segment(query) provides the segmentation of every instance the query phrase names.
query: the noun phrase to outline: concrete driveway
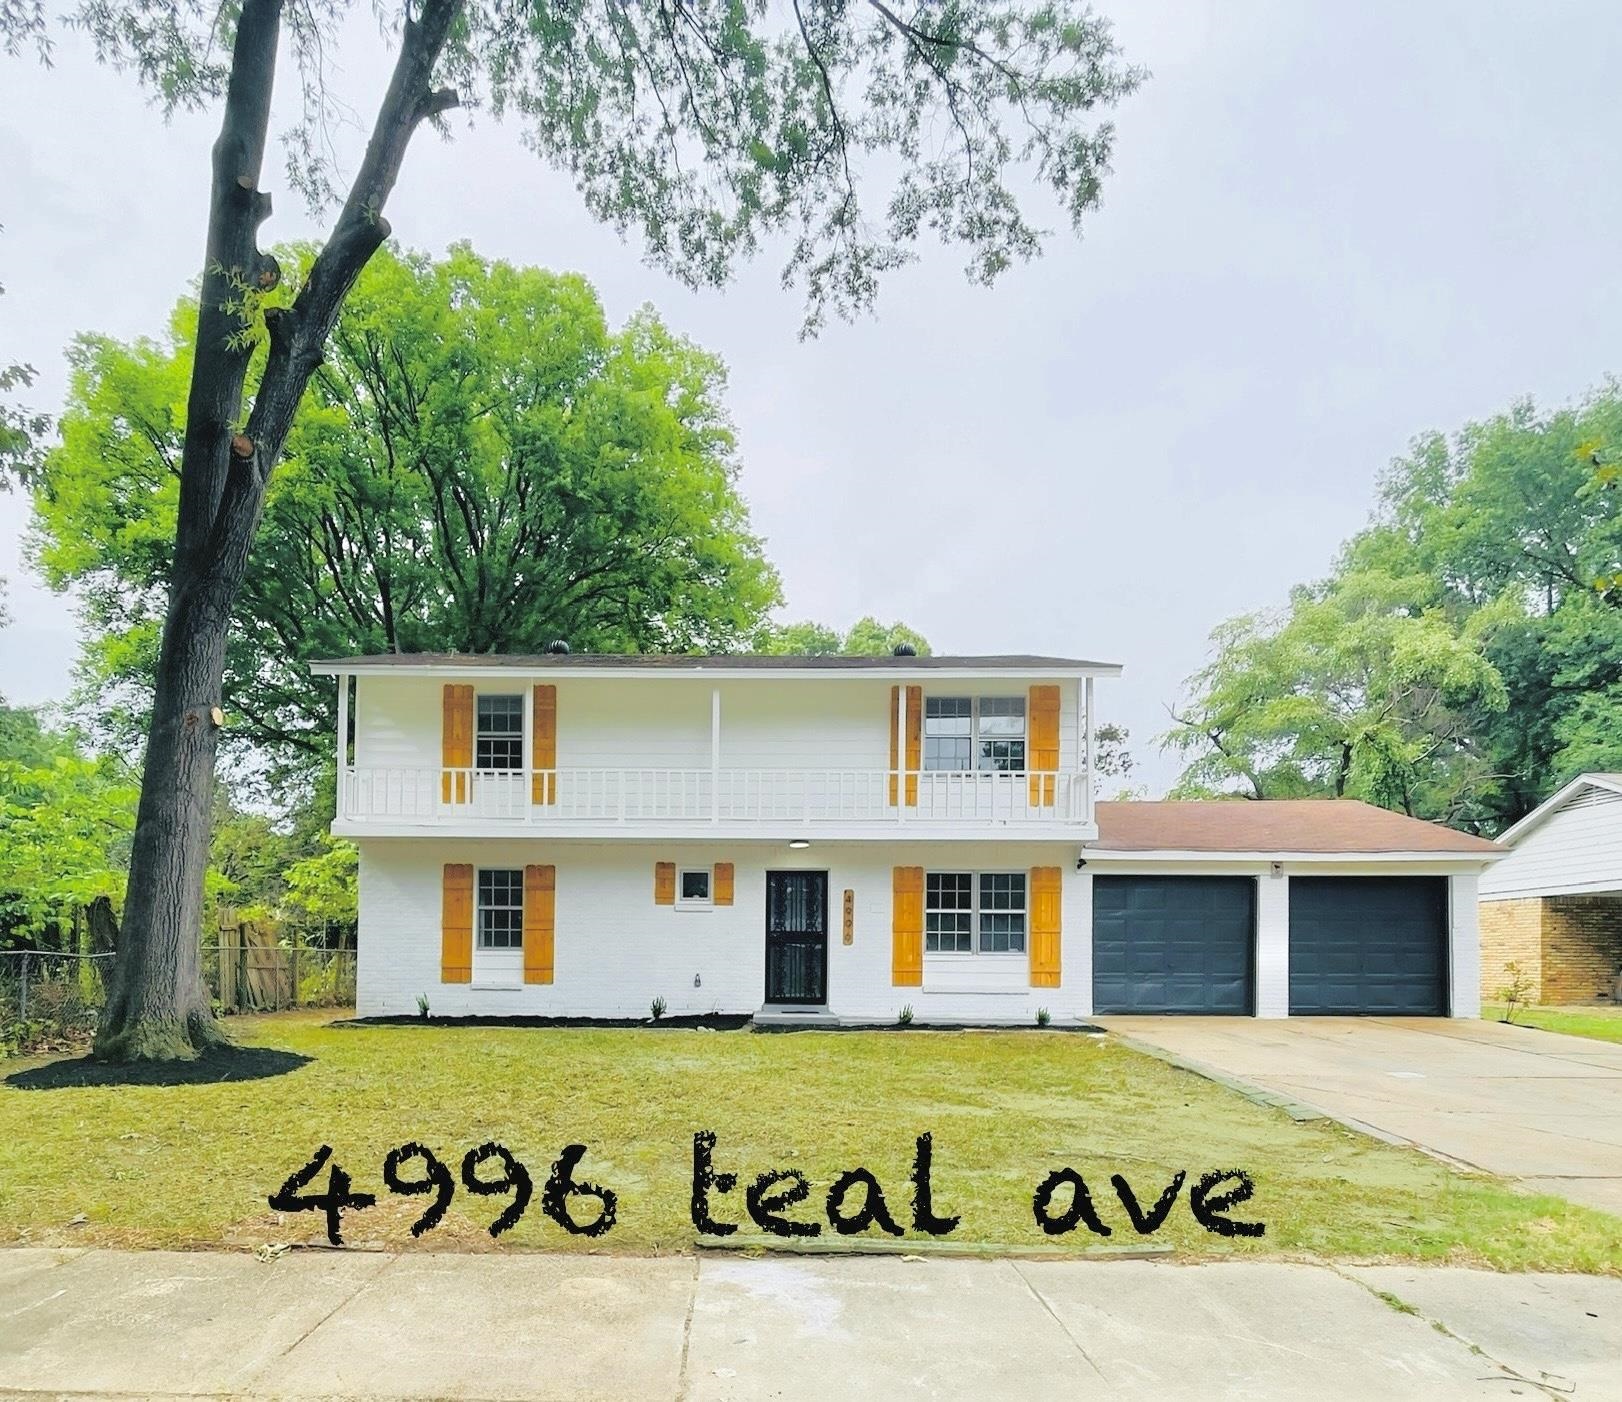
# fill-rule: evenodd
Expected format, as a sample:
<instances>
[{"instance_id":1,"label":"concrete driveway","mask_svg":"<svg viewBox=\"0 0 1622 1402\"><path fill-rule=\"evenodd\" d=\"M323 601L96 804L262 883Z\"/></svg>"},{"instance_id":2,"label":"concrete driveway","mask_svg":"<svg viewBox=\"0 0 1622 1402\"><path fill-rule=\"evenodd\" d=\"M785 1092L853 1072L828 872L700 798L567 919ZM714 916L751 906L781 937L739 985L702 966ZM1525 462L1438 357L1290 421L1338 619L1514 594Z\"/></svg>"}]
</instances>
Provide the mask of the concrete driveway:
<instances>
[{"instance_id":1,"label":"concrete driveway","mask_svg":"<svg viewBox=\"0 0 1622 1402\"><path fill-rule=\"evenodd\" d=\"M1188 1017L1107 1017L1098 1020L1110 1030L1221 1074L1304 1103L1337 1119L1483 1170L1622 1215L1622 1045L1479 1020L1385 1018L1308 1018L1284 1020Z\"/></svg>"}]
</instances>

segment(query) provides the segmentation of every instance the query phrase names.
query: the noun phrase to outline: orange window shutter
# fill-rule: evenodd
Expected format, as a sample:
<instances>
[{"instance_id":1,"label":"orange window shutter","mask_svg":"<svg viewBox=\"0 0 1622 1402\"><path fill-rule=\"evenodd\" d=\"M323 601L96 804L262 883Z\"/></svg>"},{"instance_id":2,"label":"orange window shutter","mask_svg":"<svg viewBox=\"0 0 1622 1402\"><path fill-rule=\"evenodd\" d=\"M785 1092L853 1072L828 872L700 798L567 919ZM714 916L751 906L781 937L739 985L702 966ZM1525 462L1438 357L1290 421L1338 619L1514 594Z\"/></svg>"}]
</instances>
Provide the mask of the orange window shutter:
<instances>
[{"instance_id":1,"label":"orange window shutter","mask_svg":"<svg viewBox=\"0 0 1622 1402\"><path fill-rule=\"evenodd\" d=\"M675 905L676 870L674 862L657 862L655 866L654 879L654 900L657 905Z\"/></svg>"},{"instance_id":2,"label":"orange window shutter","mask_svg":"<svg viewBox=\"0 0 1622 1402\"><path fill-rule=\"evenodd\" d=\"M923 915L924 871L918 867L895 867L893 871L892 943L892 985L897 986L921 986L923 958Z\"/></svg>"},{"instance_id":3,"label":"orange window shutter","mask_svg":"<svg viewBox=\"0 0 1622 1402\"><path fill-rule=\"evenodd\" d=\"M533 687L531 764L532 772L532 801L536 804L554 804L556 800L556 773L557 705L556 685L538 684Z\"/></svg>"},{"instance_id":4,"label":"orange window shutter","mask_svg":"<svg viewBox=\"0 0 1622 1402\"><path fill-rule=\"evenodd\" d=\"M471 776L468 772L473 764L474 716L474 688L470 685L447 684L443 687L442 738L442 802L447 803L467 803L470 797Z\"/></svg>"},{"instance_id":5,"label":"orange window shutter","mask_svg":"<svg viewBox=\"0 0 1622 1402\"><path fill-rule=\"evenodd\" d=\"M916 806L918 802L918 776L922 763L922 737L923 691L921 686L907 686L906 691L906 801L909 806Z\"/></svg>"},{"instance_id":6,"label":"orange window shutter","mask_svg":"<svg viewBox=\"0 0 1622 1402\"><path fill-rule=\"evenodd\" d=\"M717 906L731 906L734 902L734 864L729 862L715 864L713 871L712 890L713 904Z\"/></svg>"},{"instance_id":7,"label":"orange window shutter","mask_svg":"<svg viewBox=\"0 0 1622 1402\"><path fill-rule=\"evenodd\" d=\"M1059 987L1061 983L1061 911L1062 869L1058 867L1039 867L1031 869L1029 874L1030 982L1031 987Z\"/></svg>"},{"instance_id":8,"label":"orange window shutter","mask_svg":"<svg viewBox=\"0 0 1622 1402\"><path fill-rule=\"evenodd\" d=\"M524 873L523 914L523 955L524 983L529 984L551 984L554 980L554 959L556 884L555 865L526 865Z\"/></svg>"},{"instance_id":9,"label":"orange window shutter","mask_svg":"<svg viewBox=\"0 0 1622 1402\"><path fill-rule=\"evenodd\" d=\"M1055 684L1030 687L1028 702L1028 743L1029 800L1032 806L1052 805L1056 802L1057 772L1059 767L1060 689Z\"/></svg>"},{"instance_id":10,"label":"orange window shutter","mask_svg":"<svg viewBox=\"0 0 1622 1402\"><path fill-rule=\"evenodd\" d=\"M469 864L444 864L442 880L442 948L441 981L445 983L471 983L472 937L474 910L474 867Z\"/></svg>"}]
</instances>

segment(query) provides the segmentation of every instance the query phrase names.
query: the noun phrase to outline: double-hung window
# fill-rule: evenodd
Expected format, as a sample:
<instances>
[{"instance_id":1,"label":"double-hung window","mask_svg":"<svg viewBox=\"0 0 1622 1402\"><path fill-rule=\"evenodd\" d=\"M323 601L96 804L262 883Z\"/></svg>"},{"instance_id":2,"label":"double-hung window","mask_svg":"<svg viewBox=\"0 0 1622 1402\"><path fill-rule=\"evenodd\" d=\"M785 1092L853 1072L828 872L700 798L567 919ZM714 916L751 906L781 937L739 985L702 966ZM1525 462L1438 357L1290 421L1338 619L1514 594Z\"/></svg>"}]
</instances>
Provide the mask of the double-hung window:
<instances>
[{"instance_id":1,"label":"double-hung window","mask_svg":"<svg viewBox=\"0 0 1622 1402\"><path fill-rule=\"evenodd\" d=\"M925 878L925 953L997 954L1025 952L1027 909L1025 872L927 872Z\"/></svg>"},{"instance_id":2,"label":"double-hung window","mask_svg":"<svg viewBox=\"0 0 1622 1402\"><path fill-rule=\"evenodd\" d=\"M500 869L482 868L478 871L477 890L477 948L488 950L521 950L523 943L523 912L524 874L522 869Z\"/></svg>"},{"instance_id":3,"label":"double-hung window","mask_svg":"<svg viewBox=\"0 0 1622 1402\"><path fill-rule=\"evenodd\" d=\"M1016 773L1026 770L1026 706L1024 697L930 697L926 697L923 725L923 768L927 771L967 772L972 771Z\"/></svg>"},{"instance_id":4,"label":"double-hung window","mask_svg":"<svg viewBox=\"0 0 1622 1402\"><path fill-rule=\"evenodd\" d=\"M477 699L475 747L475 768L480 771L518 771L523 769L523 699L521 695L479 695Z\"/></svg>"}]
</instances>

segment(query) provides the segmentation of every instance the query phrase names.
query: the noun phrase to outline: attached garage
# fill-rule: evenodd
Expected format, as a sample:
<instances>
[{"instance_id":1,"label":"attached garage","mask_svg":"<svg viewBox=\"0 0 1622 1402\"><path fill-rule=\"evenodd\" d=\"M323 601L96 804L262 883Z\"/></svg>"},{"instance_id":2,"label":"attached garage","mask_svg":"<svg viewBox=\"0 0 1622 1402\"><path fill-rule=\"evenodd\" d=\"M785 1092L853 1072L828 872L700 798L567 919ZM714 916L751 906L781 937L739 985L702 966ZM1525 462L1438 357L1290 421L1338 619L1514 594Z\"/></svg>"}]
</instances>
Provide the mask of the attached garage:
<instances>
[{"instance_id":1,"label":"attached garage","mask_svg":"<svg viewBox=\"0 0 1622 1402\"><path fill-rule=\"evenodd\" d=\"M1097 803L1098 840L1082 848L1079 870L1091 904L1091 968L1080 971L1091 988L1095 1016L1142 1014L1479 1016L1480 955L1476 894L1484 872L1504 854L1497 843L1353 800L1122 801Z\"/></svg>"},{"instance_id":2,"label":"attached garage","mask_svg":"<svg viewBox=\"0 0 1622 1402\"><path fill-rule=\"evenodd\" d=\"M1446 878L1431 876L1391 876L1312 877L1296 875L1289 879L1289 1011L1291 1015L1377 1014L1406 1016L1447 1014L1448 898Z\"/></svg>"},{"instance_id":3,"label":"attached garage","mask_svg":"<svg viewBox=\"0 0 1622 1402\"><path fill-rule=\"evenodd\" d=\"M1255 880L1251 878L1224 876L1138 876L1098 876L1093 882L1093 962L1094 1010L1098 1013L1190 1013L1247 1015L1254 1011Z\"/></svg>"}]
</instances>

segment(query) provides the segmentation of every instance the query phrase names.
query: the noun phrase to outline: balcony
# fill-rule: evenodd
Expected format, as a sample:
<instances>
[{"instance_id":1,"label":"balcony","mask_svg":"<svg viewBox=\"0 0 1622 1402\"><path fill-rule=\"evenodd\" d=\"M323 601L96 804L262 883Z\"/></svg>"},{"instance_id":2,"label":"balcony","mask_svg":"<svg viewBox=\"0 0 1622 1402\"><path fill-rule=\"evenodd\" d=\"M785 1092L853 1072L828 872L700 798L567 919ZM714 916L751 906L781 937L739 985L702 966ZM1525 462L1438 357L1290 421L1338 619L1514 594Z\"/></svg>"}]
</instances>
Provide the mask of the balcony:
<instances>
[{"instance_id":1,"label":"balcony","mask_svg":"<svg viewBox=\"0 0 1622 1402\"><path fill-rule=\"evenodd\" d=\"M886 835L911 827L979 836L1061 829L1065 837L1087 838L1094 823L1091 788L1085 773L911 772L901 777L889 770L591 768L520 771L346 766L340 776L336 833L354 836L430 828L461 833L532 831L558 835L668 835L692 828L770 835L786 830L846 828L853 836ZM907 802L895 802L899 785Z\"/></svg>"}]
</instances>

